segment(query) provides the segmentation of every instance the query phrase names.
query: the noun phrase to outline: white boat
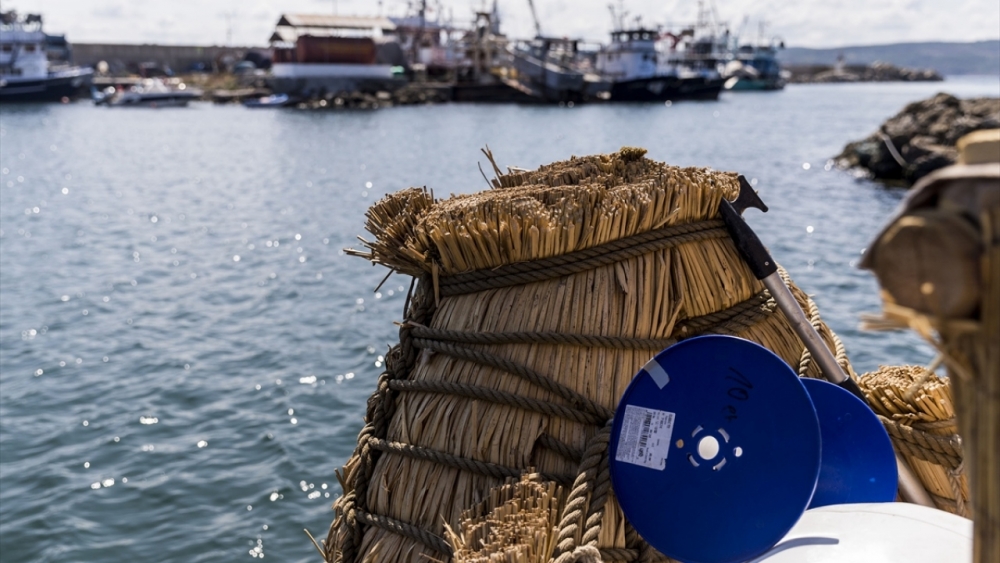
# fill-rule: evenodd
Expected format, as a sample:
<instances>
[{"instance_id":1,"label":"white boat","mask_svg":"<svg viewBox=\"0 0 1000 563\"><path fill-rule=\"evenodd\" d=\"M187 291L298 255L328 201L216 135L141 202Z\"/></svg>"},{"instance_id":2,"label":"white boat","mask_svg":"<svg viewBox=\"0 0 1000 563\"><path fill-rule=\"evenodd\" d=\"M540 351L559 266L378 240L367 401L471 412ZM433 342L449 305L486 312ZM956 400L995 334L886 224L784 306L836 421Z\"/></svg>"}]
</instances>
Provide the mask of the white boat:
<instances>
[{"instance_id":1,"label":"white boat","mask_svg":"<svg viewBox=\"0 0 1000 563\"><path fill-rule=\"evenodd\" d=\"M42 30L42 16L35 14L21 16L14 11L0 12L0 101L52 101L74 98L90 86L93 73L92 69L49 60L46 46L48 37Z\"/></svg>"},{"instance_id":2,"label":"white boat","mask_svg":"<svg viewBox=\"0 0 1000 563\"><path fill-rule=\"evenodd\" d=\"M596 59L596 69L599 74L610 81L609 101L636 101L717 100L724 82L718 73L674 56L675 41L666 46L666 41L674 38L669 35L661 35L659 31L641 27L630 29L618 28L611 32L611 43L598 53Z\"/></svg>"},{"instance_id":3,"label":"white boat","mask_svg":"<svg viewBox=\"0 0 1000 563\"><path fill-rule=\"evenodd\" d=\"M106 105L112 107L184 107L192 100L198 99L203 93L197 89L189 89L182 83L172 87L159 79L146 79L126 90L115 90L113 87L102 93L95 93L94 100L97 105Z\"/></svg>"}]
</instances>

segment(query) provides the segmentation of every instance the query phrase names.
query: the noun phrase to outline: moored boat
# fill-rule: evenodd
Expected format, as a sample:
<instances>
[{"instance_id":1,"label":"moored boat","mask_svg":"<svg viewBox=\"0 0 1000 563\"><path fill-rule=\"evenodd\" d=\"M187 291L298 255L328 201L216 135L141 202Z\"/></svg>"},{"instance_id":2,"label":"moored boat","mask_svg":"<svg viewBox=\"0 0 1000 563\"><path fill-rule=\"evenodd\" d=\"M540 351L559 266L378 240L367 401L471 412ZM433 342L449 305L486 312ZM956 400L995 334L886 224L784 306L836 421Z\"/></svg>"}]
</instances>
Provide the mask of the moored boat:
<instances>
[{"instance_id":1,"label":"moored boat","mask_svg":"<svg viewBox=\"0 0 1000 563\"><path fill-rule=\"evenodd\" d=\"M188 89L182 82L176 86L171 86L159 79L143 79L141 82L125 90L115 90L111 88L106 92L99 92L94 94L95 104L113 107L184 107L191 101L200 98L202 91L197 89Z\"/></svg>"},{"instance_id":2,"label":"moored boat","mask_svg":"<svg viewBox=\"0 0 1000 563\"><path fill-rule=\"evenodd\" d=\"M575 40L545 37L537 37L533 40L516 44L511 51L513 66L521 83L537 92L538 97L546 101L579 101L584 90L585 74L578 66L578 46Z\"/></svg>"},{"instance_id":3,"label":"moored boat","mask_svg":"<svg viewBox=\"0 0 1000 563\"><path fill-rule=\"evenodd\" d=\"M73 99L90 86L93 74L93 69L70 65L63 61L50 61L47 52L48 36L42 30L42 16L35 14L20 15L13 11L0 13L0 101L57 101L63 99Z\"/></svg>"},{"instance_id":4,"label":"moored boat","mask_svg":"<svg viewBox=\"0 0 1000 563\"><path fill-rule=\"evenodd\" d=\"M402 74L406 60L398 42L394 38L396 25L387 18L287 14L280 17L270 41L275 54L269 80L273 92L305 97L320 97L338 92L394 90L407 82Z\"/></svg>"},{"instance_id":5,"label":"moored boat","mask_svg":"<svg viewBox=\"0 0 1000 563\"><path fill-rule=\"evenodd\" d=\"M284 107L295 104L297 101L286 94L274 94L255 98L244 99L242 103L245 107L252 108L261 108Z\"/></svg>"},{"instance_id":6,"label":"moored boat","mask_svg":"<svg viewBox=\"0 0 1000 563\"><path fill-rule=\"evenodd\" d=\"M682 100L716 100L725 82L715 70L698 68L679 58L670 56L677 44L676 38L669 34L665 36L656 30L641 27L633 29L618 29L611 33L612 42L596 55L596 70L610 81L608 101L660 102ZM673 40L666 53L662 48L664 39Z\"/></svg>"},{"instance_id":7,"label":"moored boat","mask_svg":"<svg viewBox=\"0 0 1000 563\"><path fill-rule=\"evenodd\" d=\"M727 64L725 69L726 83L726 89L739 91L746 90L778 90L783 89L787 82L777 59L777 49L785 47L783 42L761 45L746 45L740 46L736 53L736 58Z\"/></svg>"}]
</instances>

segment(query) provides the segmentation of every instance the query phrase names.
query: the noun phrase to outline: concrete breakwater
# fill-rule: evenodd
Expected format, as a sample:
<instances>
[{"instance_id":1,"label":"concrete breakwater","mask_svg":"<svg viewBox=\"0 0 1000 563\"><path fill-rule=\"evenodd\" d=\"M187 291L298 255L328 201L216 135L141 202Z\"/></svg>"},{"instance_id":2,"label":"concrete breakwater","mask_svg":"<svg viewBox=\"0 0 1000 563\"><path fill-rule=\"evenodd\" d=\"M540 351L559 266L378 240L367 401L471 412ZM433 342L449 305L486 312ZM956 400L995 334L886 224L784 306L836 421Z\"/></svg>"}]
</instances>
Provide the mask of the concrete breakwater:
<instances>
[{"instance_id":1,"label":"concrete breakwater","mask_svg":"<svg viewBox=\"0 0 1000 563\"><path fill-rule=\"evenodd\" d=\"M942 81L943 77L935 70L900 67L884 62L875 62L869 65L791 65L786 68L791 74L789 83L831 83L854 82L891 82Z\"/></svg>"},{"instance_id":2,"label":"concrete breakwater","mask_svg":"<svg viewBox=\"0 0 1000 563\"><path fill-rule=\"evenodd\" d=\"M229 70L236 63L242 60L251 52L268 52L268 47L232 46L201 46L179 45L129 44L73 43L72 48L73 61L77 64L96 68L102 62L107 64L110 72L117 74L138 71L140 65L154 63L161 68L168 68L177 73L199 70L216 72Z\"/></svg>"},{"instance_id":3,"label":"concrete breakwater","mask_svg":"<svg viewBox=\"0 0 1000 563\"><path fill-rule=\"evenodd\" d=\"M939 93L931 98L908 104L901 112L884 122L877 131L866 138L848 144L836 160L841 167L859 169L876 179L911 184L933 171L955 163L958 155L955 147L957 140L968 133L978 130L1000 128L1000 98L989 97L961 99L946 93Z\"/></svg>"}]
</instances>

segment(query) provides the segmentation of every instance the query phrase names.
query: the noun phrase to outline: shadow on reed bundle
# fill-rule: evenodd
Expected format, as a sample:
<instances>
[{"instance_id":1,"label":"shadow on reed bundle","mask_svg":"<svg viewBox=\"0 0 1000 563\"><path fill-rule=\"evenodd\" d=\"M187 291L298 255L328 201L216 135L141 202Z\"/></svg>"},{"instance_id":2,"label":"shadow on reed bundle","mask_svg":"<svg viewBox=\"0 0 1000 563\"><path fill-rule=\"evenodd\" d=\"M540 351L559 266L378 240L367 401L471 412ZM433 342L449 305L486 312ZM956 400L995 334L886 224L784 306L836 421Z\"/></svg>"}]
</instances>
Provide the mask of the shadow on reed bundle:
<instances>
[{"instance_id":1,"label":"shadow on reed bundle","mask_svg":"<svg viewBox=\"0 0 1000 563\"><path fill-rule=\"evenodd\" d=\"M995 563L1000 560L1000 374L1000 129L973 132L959 140L960 164L939 170L919 181L896 214L871 245L861 265L874 271L883 289L883 317L869 320L870 328L911 328L936 347L948 371L964 454L964 467L971 491L970 503L974 529L974 563Z\"/></svg>"},{"instance_id":2,"label":"shadow on reed bundle","mask_svg":"<svg viewBox=\"0 0 1000 563\"><path fill-rule=\"evenodd\" d=\"M859 383L890 436L894 445L920 480L938 508L966 517L971 516L968 506L969 493L967 478L963 470L962 442L959 437L949 380L939 377L919 366L881 366L878 370L861 376Z\"/></svg>"},{"instance_id":3,"label":"shadow on reed bundle","mask_svg":"<svg viewBox=\"0 0 1000 563\"><path fill-rule=\"evenodd\" d=\"M415 278L399 337L371 400L356 451L339 475L345 494L333 504L336 516L324 545L327 560L349 562L450 560L454 547L444 539L445 524L457 529L463 512L487 499L491 490L533 468L542 478L567 488L566 500L560 504L553 560L563 563L594 549L604 561L662 560L627 524L611 493L606 449L614 407L635 373L654 354L676 340L707 333L735 334L763 344L808 377L820 372L773 301L741 260L717 213L720 200L738 193L737 175L696 168L679 168L645 159L643 149L626 148L614 154L575 158L529 171L497 172L493 190L436 201L426 189L411 188L386 197L368 211L366 228L375 238L354 254ZM849 374L851 369L839 341L820 319L812 300L792 285L793 291Z\"/></svg>"}]
</instances>

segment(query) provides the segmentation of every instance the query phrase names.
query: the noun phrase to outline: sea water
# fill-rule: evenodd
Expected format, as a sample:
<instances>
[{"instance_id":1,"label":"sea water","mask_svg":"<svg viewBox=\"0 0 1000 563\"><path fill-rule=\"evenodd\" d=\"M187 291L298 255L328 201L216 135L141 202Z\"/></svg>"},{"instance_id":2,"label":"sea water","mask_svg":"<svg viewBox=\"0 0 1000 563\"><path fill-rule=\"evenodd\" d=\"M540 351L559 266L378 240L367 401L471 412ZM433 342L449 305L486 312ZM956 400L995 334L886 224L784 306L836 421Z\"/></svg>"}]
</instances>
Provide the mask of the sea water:
<instances>
[{"instance_id":1,"label":"sea water","mask_svg":"<svg viewBox=\"0 0 1000 563\"><path fill-rule=\"evenodd\" d=\"M198 103L184 109L97 108L86 102L61 105L6 105L0 110L0 557L4 563L166 561L320 561L303 528L322 540L333 516L330 505L341 492L334 473L353 451L368 398L396 333L410 279L393 275L375 292L386 271L342 251L360 244L366 208L385 194L410 186L427 186L439 197L488 188L476 163L490 169L479 148L489 146L501 166L531 167L576 155L610 152L626 145L646 147L650 157L674 164L738 171L754 181L770 212L747 211L747 219L799 285L815 298L827 323L842 337L856 369L863 373L884 364L927 363L933 352L912 334L859 331L859 314L879 311L877 285L856 264L866 246L905 194L832 167L831 160L847 142L866 136L906 104L945 90L963 97L1000 95L997 77L908 84L793 85L777 93L724 93L718 102L560 107L501 105L414 106L365 111L258 110Z\"/></svg>"}]
</instances>

